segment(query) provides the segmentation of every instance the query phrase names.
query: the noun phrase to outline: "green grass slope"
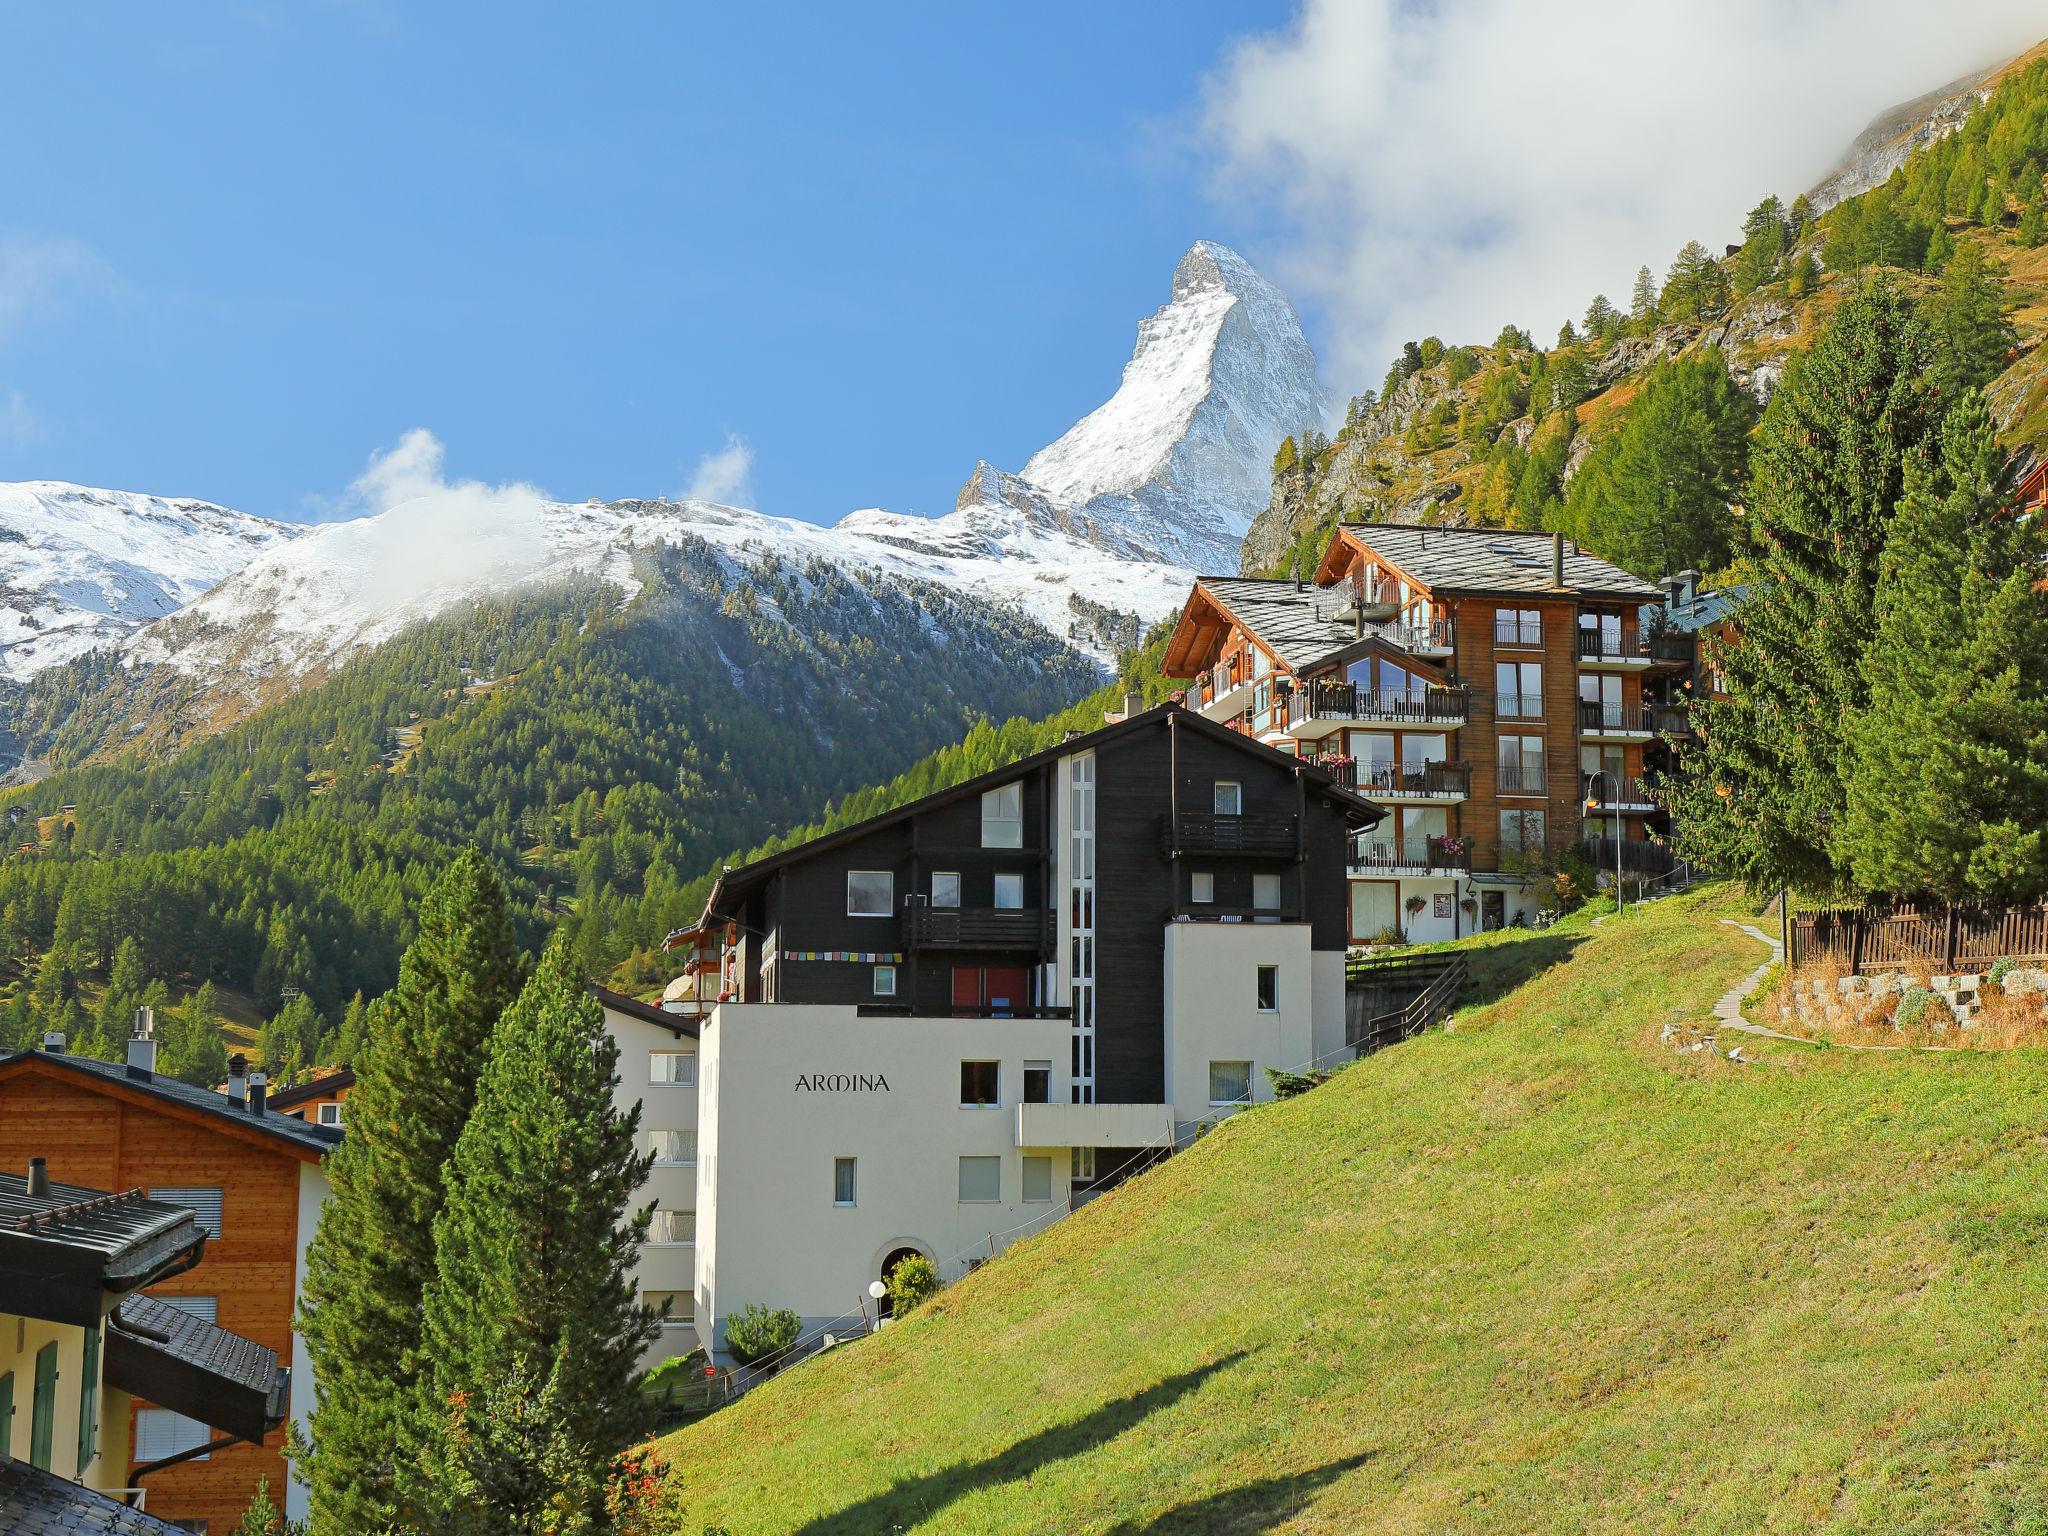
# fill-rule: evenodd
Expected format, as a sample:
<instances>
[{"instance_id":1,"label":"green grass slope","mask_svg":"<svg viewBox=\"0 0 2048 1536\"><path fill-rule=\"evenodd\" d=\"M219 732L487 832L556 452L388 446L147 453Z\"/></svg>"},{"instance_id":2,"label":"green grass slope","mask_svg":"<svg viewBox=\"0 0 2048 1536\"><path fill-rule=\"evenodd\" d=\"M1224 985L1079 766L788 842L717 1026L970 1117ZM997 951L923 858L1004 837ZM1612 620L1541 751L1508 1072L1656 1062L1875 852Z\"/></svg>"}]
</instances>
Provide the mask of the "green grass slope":
<instances>
[{"instance_id":1,"label":"green grass slope","mask_svg":"<svg viewBox=\"0 0 2048 1536\"><path fill-rule=\"evenodd\" d=\"M688 1514L678 1529L844 1536L892 1532L1493 1532L2034 1531L2048 1529L2048 1423L2038 1409L2048 1364L2048 1065L2036 1053L1915 1055L1781 1047L1747 1068L1659 1043L1663 1022L1697 1020L1762 951L1718 918L1740 910L1729 892L1671 898L1627 919L1474 941L1478 1002L1452 1028L1379 1054L1304 1097L1243 1115L1185 1155L1005 1256L897 1327L799 1369L665 1442Z\"/></svg>"}]
</instances>

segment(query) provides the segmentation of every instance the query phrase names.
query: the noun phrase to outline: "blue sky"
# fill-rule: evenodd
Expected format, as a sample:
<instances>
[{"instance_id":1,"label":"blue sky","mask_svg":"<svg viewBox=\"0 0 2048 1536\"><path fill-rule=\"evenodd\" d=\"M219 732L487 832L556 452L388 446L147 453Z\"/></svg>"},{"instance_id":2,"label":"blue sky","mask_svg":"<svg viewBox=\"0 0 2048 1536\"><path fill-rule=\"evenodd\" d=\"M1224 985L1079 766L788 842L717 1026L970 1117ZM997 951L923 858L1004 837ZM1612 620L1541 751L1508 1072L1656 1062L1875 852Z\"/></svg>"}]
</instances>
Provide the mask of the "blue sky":
<instances>
[{"instance_id":1,"label":"blue sky","mask_svg":"<svg viewBox=\"0 0 2048 1536\"><path fill-rule=\"evenodd\" d=\"M446 442L451 474L533 482L562 497L681 493L700 458L740 433L752 449L751 500L764 510L828 521L861 504L942 512L979 456L1011 469L1112 390L1138 319L1164 300L1174 260L1194 238L1242 239L1206 192L1208 170L1191 146L1203 79L1233 36L1285 23L1284 3L1014 6L400 5L393 4L0 5L0 47L11 62L0 173L0 474L198 496L274 516L312 517L407 428L426 426Z\"/></svg>"}]
</instances>

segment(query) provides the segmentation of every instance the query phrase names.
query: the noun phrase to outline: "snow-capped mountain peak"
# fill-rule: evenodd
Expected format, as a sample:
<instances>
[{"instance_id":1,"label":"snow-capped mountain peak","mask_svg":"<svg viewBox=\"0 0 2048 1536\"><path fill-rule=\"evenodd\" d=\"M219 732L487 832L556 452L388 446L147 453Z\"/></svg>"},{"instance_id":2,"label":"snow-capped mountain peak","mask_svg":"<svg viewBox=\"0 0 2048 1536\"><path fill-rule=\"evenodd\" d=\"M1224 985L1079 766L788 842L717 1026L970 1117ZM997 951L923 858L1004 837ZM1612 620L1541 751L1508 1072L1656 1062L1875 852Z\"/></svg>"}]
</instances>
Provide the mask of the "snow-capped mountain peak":
<instances>
[{"instance_id":1,"label":"snow-capped mountain peak","mask_svg":"<svg viewBox=\"0 0 2048 1536\"><path fill-rule=\"evenodd\" d=\"M54 480L0 484L0 677L16 681L124 636L188 603L261 553L294 539L299 528L199 501L89 488Z\"/></svg>"}]
</instances>

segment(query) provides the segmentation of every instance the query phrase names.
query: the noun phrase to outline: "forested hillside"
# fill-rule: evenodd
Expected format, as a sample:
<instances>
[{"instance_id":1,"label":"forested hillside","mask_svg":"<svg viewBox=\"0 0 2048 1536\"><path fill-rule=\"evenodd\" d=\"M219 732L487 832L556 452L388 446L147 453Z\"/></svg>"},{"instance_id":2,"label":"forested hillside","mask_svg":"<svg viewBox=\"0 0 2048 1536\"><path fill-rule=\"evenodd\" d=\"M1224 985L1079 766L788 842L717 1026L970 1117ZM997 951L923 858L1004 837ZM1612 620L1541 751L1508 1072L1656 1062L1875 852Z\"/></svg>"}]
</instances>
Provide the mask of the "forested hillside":
<instances>
[{"instance_id":1,"label":"forested hillside","mask_svg":"<svg viewBox=\"0 0 2048 1536\"><path fill-rule=\"evenodd\" d=\"M1243 546L1246 572L1299 573L1310 567L1336 521L1364 519L1557 529L1646 576L1686 568L1722 572L1740 553L1739 526L1728 510L1743 498L1747 437L1762 408L1849 289L1875 269L1892 270L1926 305L1943 342L1947 384L1986 386L2003 445L2029 459L2048 447L2048 375L2037 346L2047 320L2048 60L2011 72L1960 130L1919 152L1883 184L1818 216L1804 198L1765 197L1746 217L1742 244L1718 254L1696 240L1679 251L1660 279L1645 265L1623 301L1598 293L1547 347L1510 322L1489 345L1456 345L1431 336L1405 345L1379 389L1354 398L1336 435L1286 442L1276 459L1273 497Z\"/></svg>"},{"instance_id":2,"label":"forested hillside","mask_svg":"<svg viewBox=\"0 0 2048 1536\"><path fill-rule=\"evenodd\" d=\"M981 715L1048 714L1089 687L1086 665L1026 624L962 606L945 595L866 583L827 569L783 570L753 586L725 590L709 552L666 547L646 554L642 594L625 603L608 587L567 587L493 604L424 625L354 664L319 688L168 760L82 764L0 797L13 845L0 866L0 964L13 984L3 1024L10 1042L56 1027L109 1054L141 987L154 980L176 993L206 981L251 994L264 1017L295 1005L273 1066L311 1056L352 995L388 986L420 891L457 847L474 842L518 879L530 929L567 922L584 965L599 974L656 943L687 905L684 886L717 859L954 740ZM91 727L76 718L49 722L55 746Z\"/></svg>"}]
</instances>

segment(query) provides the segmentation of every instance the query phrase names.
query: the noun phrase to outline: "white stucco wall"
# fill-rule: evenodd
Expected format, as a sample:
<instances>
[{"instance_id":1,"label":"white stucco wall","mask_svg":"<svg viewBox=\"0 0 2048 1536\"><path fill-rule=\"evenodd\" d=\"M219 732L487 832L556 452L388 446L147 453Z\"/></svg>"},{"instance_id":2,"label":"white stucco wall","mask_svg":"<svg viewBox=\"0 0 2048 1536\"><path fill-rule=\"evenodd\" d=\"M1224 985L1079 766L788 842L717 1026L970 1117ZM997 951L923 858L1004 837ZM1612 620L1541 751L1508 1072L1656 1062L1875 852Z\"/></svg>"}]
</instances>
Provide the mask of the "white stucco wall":
<instances>
[{"instance_id":1,"label":"white stucco wall","mask_svg":"<svg viewBox=\"0 0 2048 1536\"><path fill-rule=\"evenodd\" d=\"M913 1247L938 1261L949 1280L965 1267L950 1261L970 1250L1005 1247L1009 1230L1047 1218L1067 1201L1070 1165L1065 1149L1022 1149L1015 1145L1025 1062L1051 1062L1051 1101L1069 1098L1070 1033L1066 1020L861 1017L852 1006L724 1004L701 1026L698 1209L698 1331L709 1342L720 1340L724 1314L750 1302L792 1309L813 1329L857 1310L891 1250ZM1000 1107L960 1108L960 1062L971 1059L1000 1062ZM999 1158L999 1201L963 1203L958 1197L961 1156ZM1024 1202L1022 1158L1051 1157L1050 1200ZM834 1159L857 1159L857 1202L849 1209L834 1205Z\"/></svg>"},{"instance_id":2,"label":"white stucco wall","mask_svg":"<svg viewBox=\"0 0 2048 1536\"><path fill-rule=\"evenodd\" d=\"M697 1131L703 1062L696 1039L678 1037L672 1029L605 1006L605 1024L619 1050L615 1103L622 1112L639 1107L638 1149L644 1152L653 1147L655 1131ZM692 1244L645 1244L633 1275L637 1290L694 1293L696 1286L697 1248ZM635 1211L651 1202L661 1209L695 1210L701 1145L695 1162L655 1164L634 1201ZM643 1358L644 1366L697 1348L697 1332L686 1320L678 1319L662 1331ZM698 1067L689 1084L658 1083L652 1074L654 1052L693 1052Z\"/></svg>"},{"instance_id":3,"label":"white stucco wall","mask_svg":"<svg viewBox=\"0 0 2048 1536\"><path fill-rule=\"evenodd\" d=\"M1253 1102L1272 1098L1263 1068L1302 1069L1316 1056L1315 970L1311 962L1311 927L1304 923L1187 923L1165 924L1165 1082L1177 1119L1185 1123L1210 1116L1209 1063L1220 1060L1250 1060ZM1277 1009L1264 1013L1256 1007L1256 971L1267 963L1278 967ZM1341 963L1339 959L1338 1032L1341 1040Z\"/></svg>"},{"instance_id":4,"label":"white stucco wall","mask_svg":"<svg viewBox=\"0 0 2048 1536\"><path fill-rule=\"evenodd\" d=\"M300 1166L297 1214L294 1296L305 1295L307 1255L331 1187L321 1165L303 1162ZM297 1329L294 1317L288 1405L291 1420L302 1435L308 1432L309 1417L315 1403L317 1389L312 1362L302 1334ZM285 1494L287 1518L302 1521L309 1517L309 1489L292 1468Z\"/></svg>"},{"instance_id":5,"label":"white stucco wall","mask_svg":"<svg viewBox=\"0 0 2048 1536\"><path fill-rule=\"evenodd\" d=\"M1345 970L1346 950L1312 951L1310 965L1313 992L1312 1007L1312 1057L1321 1068L1332 1069L1342 1064L1338 1056L1345 1048Z\"/></svg>"}]
</instances>

